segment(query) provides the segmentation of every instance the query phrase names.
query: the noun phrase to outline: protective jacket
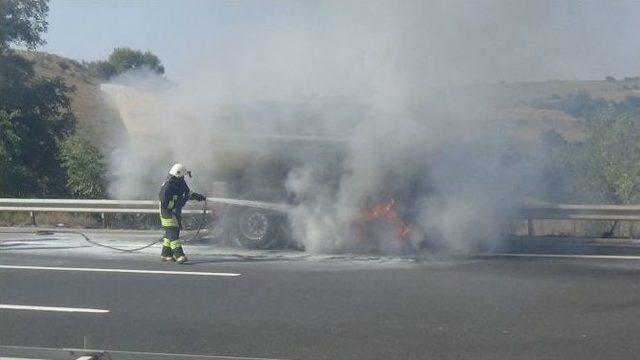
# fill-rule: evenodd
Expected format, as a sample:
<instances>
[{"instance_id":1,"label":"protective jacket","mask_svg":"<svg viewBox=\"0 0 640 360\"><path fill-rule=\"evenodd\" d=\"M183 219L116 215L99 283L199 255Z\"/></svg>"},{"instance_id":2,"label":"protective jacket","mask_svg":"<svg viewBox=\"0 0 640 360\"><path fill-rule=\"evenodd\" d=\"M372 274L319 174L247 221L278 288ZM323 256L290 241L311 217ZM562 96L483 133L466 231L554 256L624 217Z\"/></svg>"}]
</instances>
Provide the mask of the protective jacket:
<instances>
[{"instance_id":1,"label":"protective jacket","mask_svg":"<svg viewBox=\"0 0 640 360\"><path fill-rule=\"evenodd\" d=\"M187 185L183 177L177 177L169 175L162 185L159 193L161 222L163 227L180 227L182 209L188 200L203 200L204 196L191 191Z\"/></svg>"}]
</instances>

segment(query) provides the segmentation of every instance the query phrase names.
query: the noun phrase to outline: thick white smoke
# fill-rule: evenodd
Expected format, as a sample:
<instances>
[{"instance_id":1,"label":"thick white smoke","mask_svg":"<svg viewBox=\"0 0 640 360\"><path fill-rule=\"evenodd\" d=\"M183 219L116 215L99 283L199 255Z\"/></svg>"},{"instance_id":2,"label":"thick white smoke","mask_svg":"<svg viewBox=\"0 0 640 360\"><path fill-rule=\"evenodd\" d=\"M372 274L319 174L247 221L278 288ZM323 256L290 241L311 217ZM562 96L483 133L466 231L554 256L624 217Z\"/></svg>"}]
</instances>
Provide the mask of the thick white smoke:
<instances>
[{"instance_id":1,"label":"thick white smoke","mask_svg":"<svg viewBox=\"0 0 640 360\"><path fill-rule=\"evenodd\" d=\"M181 161L195 170L194 188L205 193L225 169L244 166L246 157L271 152L274 145L228 134L291 135L346 139L346 143L327 147L341 147L342 159L321 155L328 145L296 154L298 160L286 177L286 188L300 204L290 217L295 238L310 252L331 252L358 249L363 238L353 229L365 203L396 198L398 209L414 228L410 238L415 247L424 240L461 251L499 239L502 219L512 211L523 191L537 187L536 165L509 158L513 151L509 128L491 120L491 94L461 95L459 84L502 80L507 76L533 77L557 66L544 46L546 39L557 46L558 31L548 32L544 27L555 17L551 2L451 1L338 1L290 5L306 15L297 17L297 11L267 18L263 23L229 29L228 41L192 49L193 74L174 84L149 82L148 76L133 75L104 87L132 130L129 138L112 159L111 194L116 197L151 197L171 162ZM378 251L398 251L393 234L374 239ZM542 59L533 52L535 47L544 50ZM350 110L341 109L339 105L347 103Z\"/></svg>"}]
</instances>

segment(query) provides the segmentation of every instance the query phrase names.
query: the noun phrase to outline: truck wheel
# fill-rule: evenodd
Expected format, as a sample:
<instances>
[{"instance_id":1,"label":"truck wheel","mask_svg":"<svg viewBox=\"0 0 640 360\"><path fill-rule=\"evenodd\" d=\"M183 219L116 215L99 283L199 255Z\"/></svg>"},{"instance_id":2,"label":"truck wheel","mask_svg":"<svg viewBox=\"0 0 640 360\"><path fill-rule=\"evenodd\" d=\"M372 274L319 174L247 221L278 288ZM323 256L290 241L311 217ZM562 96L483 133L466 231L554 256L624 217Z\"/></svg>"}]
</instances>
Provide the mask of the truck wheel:
<instances>
[{"instance_id":1,"label":"truck wheel","mask_svg":"<svg viewBox=\"0 0 640 360\"><path fill-rule=\"evenodd\" d=\"M228 235L228 239L232 244L253 249L269 249L277 246L277 240L278 217L270 212L262 209L246 208L232 209L228 215L230 218L229 227L224 230Z\"/></svg>"}]
</instances>

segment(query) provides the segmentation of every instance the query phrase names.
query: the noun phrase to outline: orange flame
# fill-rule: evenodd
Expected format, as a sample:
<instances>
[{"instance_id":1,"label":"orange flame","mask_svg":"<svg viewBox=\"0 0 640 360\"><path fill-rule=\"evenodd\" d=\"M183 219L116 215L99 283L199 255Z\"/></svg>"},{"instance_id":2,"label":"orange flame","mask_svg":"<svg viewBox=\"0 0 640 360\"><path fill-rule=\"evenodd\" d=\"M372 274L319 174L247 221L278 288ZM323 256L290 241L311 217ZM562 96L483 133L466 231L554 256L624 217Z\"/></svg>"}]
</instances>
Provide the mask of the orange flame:
<instances>
[{"instance_id":1,"label":"orange flame","mask_svg":"<svg viewBox=\"0 0 640 360\"><path fill-rule=\"evenodd\" d=\"M361 212L357 220L358 228L358 237L362 239L364 231L364 226L366 222L374 221L380 219L385 219L391 222L397 228L397 241L405 241L411 234L411 229L398 215L395 208L395 199L391 198L388 202L384 202L378 203Z\"/></svg>"}]
</instances>

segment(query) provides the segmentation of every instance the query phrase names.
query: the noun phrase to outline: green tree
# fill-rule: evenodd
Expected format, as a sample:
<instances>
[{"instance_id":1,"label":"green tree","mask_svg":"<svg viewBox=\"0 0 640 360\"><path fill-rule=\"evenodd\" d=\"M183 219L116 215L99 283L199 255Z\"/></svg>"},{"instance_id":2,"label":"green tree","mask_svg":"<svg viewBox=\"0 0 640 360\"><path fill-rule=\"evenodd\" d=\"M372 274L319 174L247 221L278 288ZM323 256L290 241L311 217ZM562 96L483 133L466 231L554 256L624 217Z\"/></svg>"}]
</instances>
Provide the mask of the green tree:
<instances>
[{"instance_id":1,"label":"green tree","mask_svg":"<svg viewBox=\"0 0 640 360\"><path fill-rule=\"evenodd\" d=\"M596 112L587 123L587 137L576 156L574 163L576 167L576 181L577 189L585 200L596 201L601 201L618 204L626 204L637 203L640 199L640 129L633 112L616 109L614 105L609 105Z\"/></svg>"},{"instance_id":2,"label":"green tree","mask_svg":"<svg viewBox=\"0 0 640 360\"><path fill-rule=\"evenodd\" d=\"M46 43L41 36L47 29L48 25L46 18L49 9L47 0L0 0L0 52L8 51L10 44L23 45L31 49L38 45Z\"/></svg>"},{"instance_id":3,"label":"green tree","mask_svg":"<svg viewBox=\"0 0 640 360\"><path fill-rule=\"evenodd\" d=\"M47 2L35 0L0 0L0 132L0 168L3 172L0 187L0 196L50 196L67 194L65 175L58 157L61 142L75 131L75 119L72 112L68 95L73 89L67 86L61 78L50 79L36 76L32 64L10 48L10 45L25 45L32 48L43 43L42 34L47 28L46 17L48 9Z\"/></svg>"},{"instance_id":4,"label":"green tree","mask_svg":"<svg viewBox=\"0 0 640 360\"><path fill-rule=\"evenodd\" d=\"M533 154L533 156L539 156L534 160L539 164L543 164L541 169L542 173L542 197L546 200L554 202L572 202L572 184L573 174L571 165L573 160L571 155L573 146L564 138L562 134L553 129L551 129L542 133L539 138L540 149Z\"/></svg>"},{"instance_id":5,"label":"green tree","mask_svg":"<svg viewBox=\"0 0 640 360\"><path fill-rule=\"evenodd\" d=\"M72 195L82 198L99 198L105 195L105 183L104 179L105 165L103 157L99 150L91 145L89 142L76 136L68 138L62 145L60 156L62 163L62 167L66 170L67 176L67 187L70 191Z\"/></svg>"},{"instance_id":6,"label":"green tree","mask_svg":"<svg viewBox=\"0 0 640 360\"><path fill-rule=\"evenodd\" d=\"M4 188L6 192L10 193L15 191L12 179L15 179L18 173L24 173L24 168L16 162L16 150L20 148L20 138L17 134L13 122L13 118L16 114L10 114L5 111L0 111L0 173L4 174L0 178L0 190Z\"/></svg>"},{"instance_id":7,"label":"green tree","mask_svg":"<svg viewBox=\"0 0 640 360\"><path fill-rule=\"evenodd\" d=\"M108 58L108 62L113 66L118 74L137 69L147 68L159 74L164 74L164 67L161 63L160 59L155 55L148 51L143 53L141 51L135 50L125 47L119 47L114 49Z\"/></svg>"},{"instance_id":8,"label":"green tree","mask_svg":"<svg viewBox=\"0 0 640 360\"><path fill-rule=\"evenodd\" d=\"M1 159L1 167L14 169L4 174L11 174L3 182L5 186L0 188L0 192L7 196L48 196L65 194L64 173L61 169L57 155L60 143L75 131L75 118L71 110L70 100L67 94L73 90L60 79L45 79L19 72L8 75L9 81L0 81L0 109L3 113L2 121L4 129L10 129L2 138L5 153L10 155ZM15 81L24 76L24 82Z\"/></svg>"},{"instance_id":9,"label":"green tree","mask_svg":"<svg viewBox=\"0 0 640 360\"><path fill-rule=\"evenodd\" d=\"M106 61L96 61L90 62L85 64L85 65L92 75L103 80L107 80L117 74L117 70L110 62Z\"/></svg>"}]
</instances>

